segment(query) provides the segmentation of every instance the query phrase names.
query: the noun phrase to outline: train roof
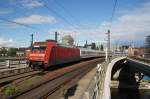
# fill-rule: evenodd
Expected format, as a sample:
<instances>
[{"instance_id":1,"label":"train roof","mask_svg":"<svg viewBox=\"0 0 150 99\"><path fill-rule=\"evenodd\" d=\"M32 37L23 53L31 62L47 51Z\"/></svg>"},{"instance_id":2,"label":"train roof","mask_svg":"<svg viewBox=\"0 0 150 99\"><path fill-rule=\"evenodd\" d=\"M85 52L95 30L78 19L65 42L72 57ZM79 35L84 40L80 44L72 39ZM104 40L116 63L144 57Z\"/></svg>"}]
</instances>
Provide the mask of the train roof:
<instances>
[{"instance_id":1,"label":"train roof","mask_svg":"<svg viewBox=\"0 0 150 99\"><path fill-rule=\"evenodd\" d=\"M85 51L96 52L103 52L105 51L96 50L85 48L80 48L81 51Z\"/></svg>"},{"instance_id":2,"label":"train roof","mask_svg":"<svg viewBox=\"0 0 150 99\"><path fill-rule=\"evenodd\" d=\"M77 48L77 47L73 45L69 45L58 43L57 45L62 47L71 48Z\"/></svg>"},{"instance_id":3,"label":"train roof","mask_svg":"<svg viewBox=\"0 0 150 99\"><path fill-rule=\"evenodd\" d=\"M33 45L46 45L46 42L34 42Z\"/></svg>"}]
</instances>

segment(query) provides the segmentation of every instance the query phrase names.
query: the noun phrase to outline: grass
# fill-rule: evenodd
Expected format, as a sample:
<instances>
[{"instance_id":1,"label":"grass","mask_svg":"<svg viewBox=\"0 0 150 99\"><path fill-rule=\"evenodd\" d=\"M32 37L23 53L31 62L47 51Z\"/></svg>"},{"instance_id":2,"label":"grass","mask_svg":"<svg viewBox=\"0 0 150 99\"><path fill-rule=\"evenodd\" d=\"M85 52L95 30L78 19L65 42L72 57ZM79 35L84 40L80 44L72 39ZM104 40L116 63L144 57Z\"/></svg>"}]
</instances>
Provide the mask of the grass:
<instances>
[{"instance_id":1,"label":"grass","mask_svg":"<svg viewBox=\"0 0 150 99\"><path fill-rule=\"evenodd\" d=\"M10 86L6 87L4 91L6 95L11 95L17 92L17 90L16 86L12 84L13 85L8 85Z\"/></svg>"}]
</instances>

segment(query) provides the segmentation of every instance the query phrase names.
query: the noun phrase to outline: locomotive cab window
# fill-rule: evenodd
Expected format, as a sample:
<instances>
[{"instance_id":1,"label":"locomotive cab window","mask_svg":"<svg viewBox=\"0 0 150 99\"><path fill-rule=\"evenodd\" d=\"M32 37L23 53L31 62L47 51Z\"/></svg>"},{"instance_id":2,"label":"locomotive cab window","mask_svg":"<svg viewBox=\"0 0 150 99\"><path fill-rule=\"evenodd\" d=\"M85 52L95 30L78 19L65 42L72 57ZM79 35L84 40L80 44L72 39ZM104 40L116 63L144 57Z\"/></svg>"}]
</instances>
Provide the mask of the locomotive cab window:
<instances>
[{"instance_id":1,"label":"locomotive cab window","mask_svg":"<svg viewBox=\"0 0 150 99\"><path fill-rule=\"evenodd\" d=\"M32 50L46 50L46 46L33 46Z\"/></svg>"}]
</instances>

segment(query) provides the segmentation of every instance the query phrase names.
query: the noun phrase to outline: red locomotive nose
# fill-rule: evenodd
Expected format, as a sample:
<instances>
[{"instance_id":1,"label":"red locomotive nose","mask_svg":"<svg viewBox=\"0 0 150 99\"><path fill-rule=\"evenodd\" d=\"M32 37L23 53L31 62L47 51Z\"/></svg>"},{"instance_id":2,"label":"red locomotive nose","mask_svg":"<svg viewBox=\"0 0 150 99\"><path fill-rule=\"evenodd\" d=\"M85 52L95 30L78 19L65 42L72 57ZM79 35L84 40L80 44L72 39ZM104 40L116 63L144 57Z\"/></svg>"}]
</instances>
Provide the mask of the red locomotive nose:
<instances>
[{"instance_id":1,"label":"red locomotive nose","mask_svg":"<svg viewBox=\"0 0 150 99\"><path fill-rule=\"evenodd\" d=\"M45 54L46 46L34 45L36 46L33 46L32 50L29 55L29 59L33 61L44 61Z\"/></svg>"},{"instance_id":2,"label":"red locomotive nose","mask_svg":"<svg viewBox=\"0 0 150 99\"><path fill-rule=\"evenodd\" d=\"M34 53L30 53L29 55L29 59L33 61L44 61L45 53L41 53L35 52Z\"/></svg>"}]
</instances>

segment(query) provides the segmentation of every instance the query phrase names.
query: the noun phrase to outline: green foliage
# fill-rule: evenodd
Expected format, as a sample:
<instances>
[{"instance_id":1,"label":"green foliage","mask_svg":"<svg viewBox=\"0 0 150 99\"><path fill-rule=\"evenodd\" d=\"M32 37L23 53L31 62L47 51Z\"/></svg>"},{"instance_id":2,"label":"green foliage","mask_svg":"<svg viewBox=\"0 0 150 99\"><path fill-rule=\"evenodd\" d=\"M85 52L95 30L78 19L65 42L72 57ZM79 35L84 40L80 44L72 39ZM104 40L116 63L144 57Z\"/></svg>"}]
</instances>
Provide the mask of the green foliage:
<instances>
[{"instance_id":1,"label":"green foliage","mask_svg":"<svg viewBox=\"0 0 150 99\"><path fill-rule=\"evenodd\" d=\"M0 51L0 55L6 56L7 52L6 48L2 48Z\"/></svg>"},{"instance_id":2,"label":"green foliage","mask_svg":"<svg viewBox=\"0 0 150 99\"><path fill-rule=\"evenodd\" d=\"M91 49L97 50L96 49L96 44L95 43L91 43Z\"/></svg>"},{"instance_id":3,"label":"green foliage","mask_svg":"<svg viewBox=\"0 0 150 99\"><path fill-rule=\"evenodd\" d=\"M10 48L7 50L6 48L2 48L0 51L0 56L16 56L16 53L18 49L16 48Z\"/></svg>"},{"instance_id":4,"label":"green foliage","mask_svg":"<svg viewBox=\"0 0 150 99\"><path fill-rule=\"evenodd\" d=\"M103 51L104 49L104 47L101 43L100 50Z\"/></svg>"},{"instance_id":5,"label":"green foliage","mask_svg":"<svg viewBox=\"0 0 150 99\"><path fill-rule=\"evenodd\" d=\"M10 48L8 51L8 56L16 56L16 53L18 49L16 48Z\"/></svg>"},{"instance_id":6,"label":"green foliage","mask_svg":"<svg viewBox=\"0 0 150 99\"><path fill-rule=\"evenodd\" d=\"M87 44L84 44L84 48L87 48Z\"/></svg>"},{"instance_id":7,"label":"green foliage","mask_svg":"<svg viewBox=\"0 0 150 99\"><path fill-rule=\"evenodd\" d=\"M97 45L96 50L99 50L99 47Z\"/></svg>"},{"instance_id":8,"label":"green foliage","mask_svg":"<svg viewBox=\"0 0 150 99\"><path fill-rule=\"evenodd\" d=\"M10 86L6 87L5 91L4 91L6 95L11 95L15 93L16 93L17 89L15 85L8 85Z\"/></svg>"},{"instance_id":9,"label":"green foliage","mask_svg":"<svg viewBox=\"0 0 150 99\"><path fill-rule=\"evenodd\" d=\"M88 46L87 41L87 39L85 45L84 43L84 48L87 48L87 44Z\"/></svg>"}]
</instances>

